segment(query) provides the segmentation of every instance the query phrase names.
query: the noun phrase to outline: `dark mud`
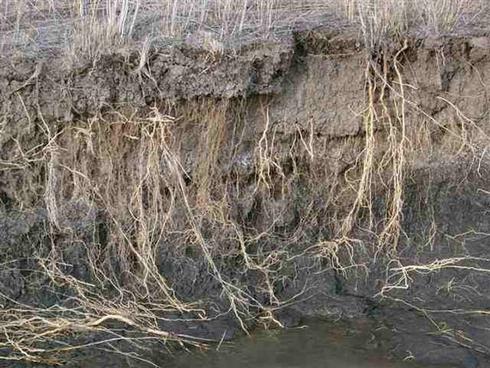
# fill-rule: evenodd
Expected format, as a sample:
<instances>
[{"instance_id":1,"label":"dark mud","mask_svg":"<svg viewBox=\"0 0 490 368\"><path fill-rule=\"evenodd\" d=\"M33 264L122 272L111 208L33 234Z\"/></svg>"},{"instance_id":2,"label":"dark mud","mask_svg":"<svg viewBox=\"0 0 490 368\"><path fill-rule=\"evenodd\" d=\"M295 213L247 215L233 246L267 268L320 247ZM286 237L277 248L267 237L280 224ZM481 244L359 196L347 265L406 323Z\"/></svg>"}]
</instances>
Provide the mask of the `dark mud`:
<instances>
[{"instance_id":1,"label":"dark mud","mask_svg":"<svg viewBox=\"0 0 490 368\"><path fill-rule=\"evenodd\" d=\"M273 237L250 247L263 253L286 249L293 257L287 257L287 265L275 271L274 293L281 300L293 300L273 312L277 322L285 327L299 326L305 318L357 319L366 317L390 330L387 349L401 359L408 356L421 363L470 368L490 366L490 285L488 275L490 250L490 154L487 136L490 132L490 38L484 34L410 40L397 42L374 53L366 52L356 33L322 29L295 33L294 37L276 42L253 44L215 54L188 46L152 51L142 63L138 52L104 56L95 63L82 62L78 65L66 65L64 60L0 60L0 257L0 303L7 308L15 301L47 307L65 302L66 294L52 292L51 280L34 272L36 259L50 254L55 244L61 248L67 274L81 280L91 280L86 249L78 245L83 242L107 243L109 221L103 209L74 198L69 189L58 188L61 228L54 231L45 199L48 166L44 148L58 133L65 153L76 145L64 128L86 129L85 121L114 113L144 115L154 109L175 111L196 104L229 104L233 113L239 112L240 138L229 138L236 126L226 126L213 176L220 183L229 180L230 216L253 235L271 230ZM393 62L403 48L401 67L411 109L406 118L412 128L424 119L440 121L430 133L432 143L414 152L405 185L401 235L396 259L362 248L355 256L356 266L343 272L331 267L331 259L305 251L332 234L331 224L339 220L339 212L327 210L332 203L344 214L354 193L336 195L321 193L327 178L345 177L356 164L366 133L361 117L366 99L366 65ZM242 332L232 313L221 315L227 309L220 285L200 251L186 245L173 246L173 237L162 240L156 259L159 272L170 281L176 294L185 301L199 300L212 311L213 321L166 322L160 327L174 333L216 340L228 340ZM264 275L257 271L243 269L243 263L228 243L219 241L220 230L203 224L204 233L222 247L213 253L221 272L264 305L275 305L264 290ZM275 133L274 160L281 169L269 172L274 188L287 181L287 195L276 192L264 197L254 191L252 183L258 172L254 156L264 134L264 115ZM179 147L190 188L200 168L202 125L181 126ZM451 267L409 273L410 286L406 288L395 268L402 265L425 265L456 258ZM460 137L453 142L448 126L461 127L471 120L471 142L459 153ZM373 195L373 214L380 222L387 204L382 184ZM136 147L129 145L119 159L128 171L137 168ZM388 140L381 125L376 132L381 153L387 150ZM361 239L372 240L373 233L359 226L356 234ZM391 282L399 286L381 298L380 291ZM80 147L75 156L91 156L87 147ZM94 168L101 164L95 154L89 161ZM396 70L386 74L396 86ZM102 354L100 366L106 366L106 357ZM83 362L66 366L85 366Z\"/></svg>"}]
</instances>

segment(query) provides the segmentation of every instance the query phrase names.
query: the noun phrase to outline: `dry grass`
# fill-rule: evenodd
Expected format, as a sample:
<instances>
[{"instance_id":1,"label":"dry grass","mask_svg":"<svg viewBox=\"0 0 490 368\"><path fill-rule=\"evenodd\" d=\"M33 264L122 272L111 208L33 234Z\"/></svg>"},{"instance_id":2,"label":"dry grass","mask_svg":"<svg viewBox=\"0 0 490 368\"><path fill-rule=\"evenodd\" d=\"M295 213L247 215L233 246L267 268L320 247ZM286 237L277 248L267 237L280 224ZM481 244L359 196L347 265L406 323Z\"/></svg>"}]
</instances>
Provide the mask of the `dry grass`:
<instances>
[{"instance_id":1,"label":"dry grass","mask_svg":"<svg viewBox=\"0 0 490 368\"><path fill-rule=\"evenodd\" d=\"M361 25L366 44L372 48L386 38L406 33L410 28L417 26L432 34L451 32L455 27L471 23L486 6L482 0L346 0L346 11L349 18L354 21L358 21Z\"/></svg>"},{"instance_id":2,"label":"dry grass","mask_svg":"<svg viewBox=\"0 0 490 368\"><path fill-rule=\"evenodd\" d=\"M22 1L1 0L0 5L3 26L0 30L0 42L6 47L29 47L33 50L68 50L72 52L94 55L98 52L105 52L108 48L119 47L129 42L150 39L156 42L172 42L183 39L189 34L204 33L219 41L234 40L238 35L250 38L266 37L272 33L287 30L297 20L310 18L318 7L303 1L259 0L92 0Z\"/></svg>"},{"instance_id":3,"label":"dry grass","mask_svg":"<svg viewBox=\"0 0 490 368\"><path fill-rule=\"evenodd\" d=\"M414 25L432 33L449 32L457 26L471 23L484 8L484 0L337 0L331 1L313 0L75 0L0 0L0 51L22 51L36 54L40 52L66 52L71 55L95 57L99 54L136 42L166 43L184 39L191 33L212 42L233 42L239 39L252 39L284 34L299 24L317 25L331 18L332 14L359 24L368 46L373 47L386 37L405 32Z\"/></svg>"}]
</instances>

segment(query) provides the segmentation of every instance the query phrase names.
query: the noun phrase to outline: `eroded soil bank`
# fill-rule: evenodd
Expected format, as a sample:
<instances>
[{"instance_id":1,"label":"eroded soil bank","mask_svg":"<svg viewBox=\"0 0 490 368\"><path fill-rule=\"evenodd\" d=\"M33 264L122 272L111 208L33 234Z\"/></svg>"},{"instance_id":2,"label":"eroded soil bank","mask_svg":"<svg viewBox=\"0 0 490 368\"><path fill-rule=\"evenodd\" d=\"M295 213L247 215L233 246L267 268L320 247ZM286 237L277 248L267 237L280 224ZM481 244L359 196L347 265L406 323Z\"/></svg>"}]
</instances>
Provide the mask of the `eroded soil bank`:
<instances>
[{"instance_id":1,"label":"eroded soil bank","mask_svg":"<svg viewBox=\"0 0 490 368\"><path fill-rule=\"evenodd\" d=\"M380 321L393 330L391 352L424 363L472 367L490 365L489 279L490 141L490 38L485 34L394 41L377 50L366 50L354 32L325 29L297 32L290 38L247 45L215 54L191 45L140 52L124 52L69 66L62 59L0 60L0 291L1 355L14 359L54 365L70 358L68 343L133 353L143 346L180 341L190 344L232 338L236 332L258 326L273 327L298 325L304 317L351 318L367 317Z\"/></svg>"}]
</instances>

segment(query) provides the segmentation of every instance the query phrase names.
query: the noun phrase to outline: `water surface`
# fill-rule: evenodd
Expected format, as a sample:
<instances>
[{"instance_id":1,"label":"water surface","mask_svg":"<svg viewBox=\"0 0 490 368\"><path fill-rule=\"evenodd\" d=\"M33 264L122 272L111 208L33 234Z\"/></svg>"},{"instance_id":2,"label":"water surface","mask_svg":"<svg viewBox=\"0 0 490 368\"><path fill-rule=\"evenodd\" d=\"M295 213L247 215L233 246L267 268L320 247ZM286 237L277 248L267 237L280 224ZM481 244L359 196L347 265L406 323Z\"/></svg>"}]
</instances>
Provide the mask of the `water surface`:
<instances>
[{"instance_id":1,"label":"water surface","mask_svg":"<svg viewBox=\"0 0 490 368\"><path fill-rule=\"evenodd\" d=\"M286 330L273 330L257 332L253 336L241 338L228 345L221 345L218 350L214 349L207 352L196 352L184 354L178 354L164 366L175 368L280 368L395 368L422 367L412 363L390 358L389 353L383 349L383 344L376 336L380 331L375 327L364 321L347 325L321 322L309 322L305 327Z\"/></svg>"}]
</instances>

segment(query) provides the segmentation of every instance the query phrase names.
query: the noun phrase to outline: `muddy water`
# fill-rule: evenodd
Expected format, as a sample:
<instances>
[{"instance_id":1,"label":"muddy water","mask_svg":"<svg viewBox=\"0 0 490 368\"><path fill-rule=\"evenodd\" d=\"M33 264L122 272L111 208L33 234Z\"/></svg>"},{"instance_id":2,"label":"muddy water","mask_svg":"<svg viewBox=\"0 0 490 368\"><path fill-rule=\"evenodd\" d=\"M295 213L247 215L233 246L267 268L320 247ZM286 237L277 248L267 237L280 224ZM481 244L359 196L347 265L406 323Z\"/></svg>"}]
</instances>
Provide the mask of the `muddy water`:
<instances>
[{"instance_id":1,"label":"muddy water","mask_svg":"<svg viewBox=\"0 0 490 368\"><path fill-rule=\"evenodd\" d=\"M184 354L178 354L170 361L163 366L175 368L189 368L193 367L206 368L280 368L398 368L419 367L423 366L390 358L389 354L383 346L383 341L376 336L383 331L375 330L367 323L362 321L346 326L316 321L299 328L284 330L276 330L259 332L250 337L244 337L235 341L229 345L222 345L217 349L203 353L199 352Z\"/></svg>"}]
</instances>

